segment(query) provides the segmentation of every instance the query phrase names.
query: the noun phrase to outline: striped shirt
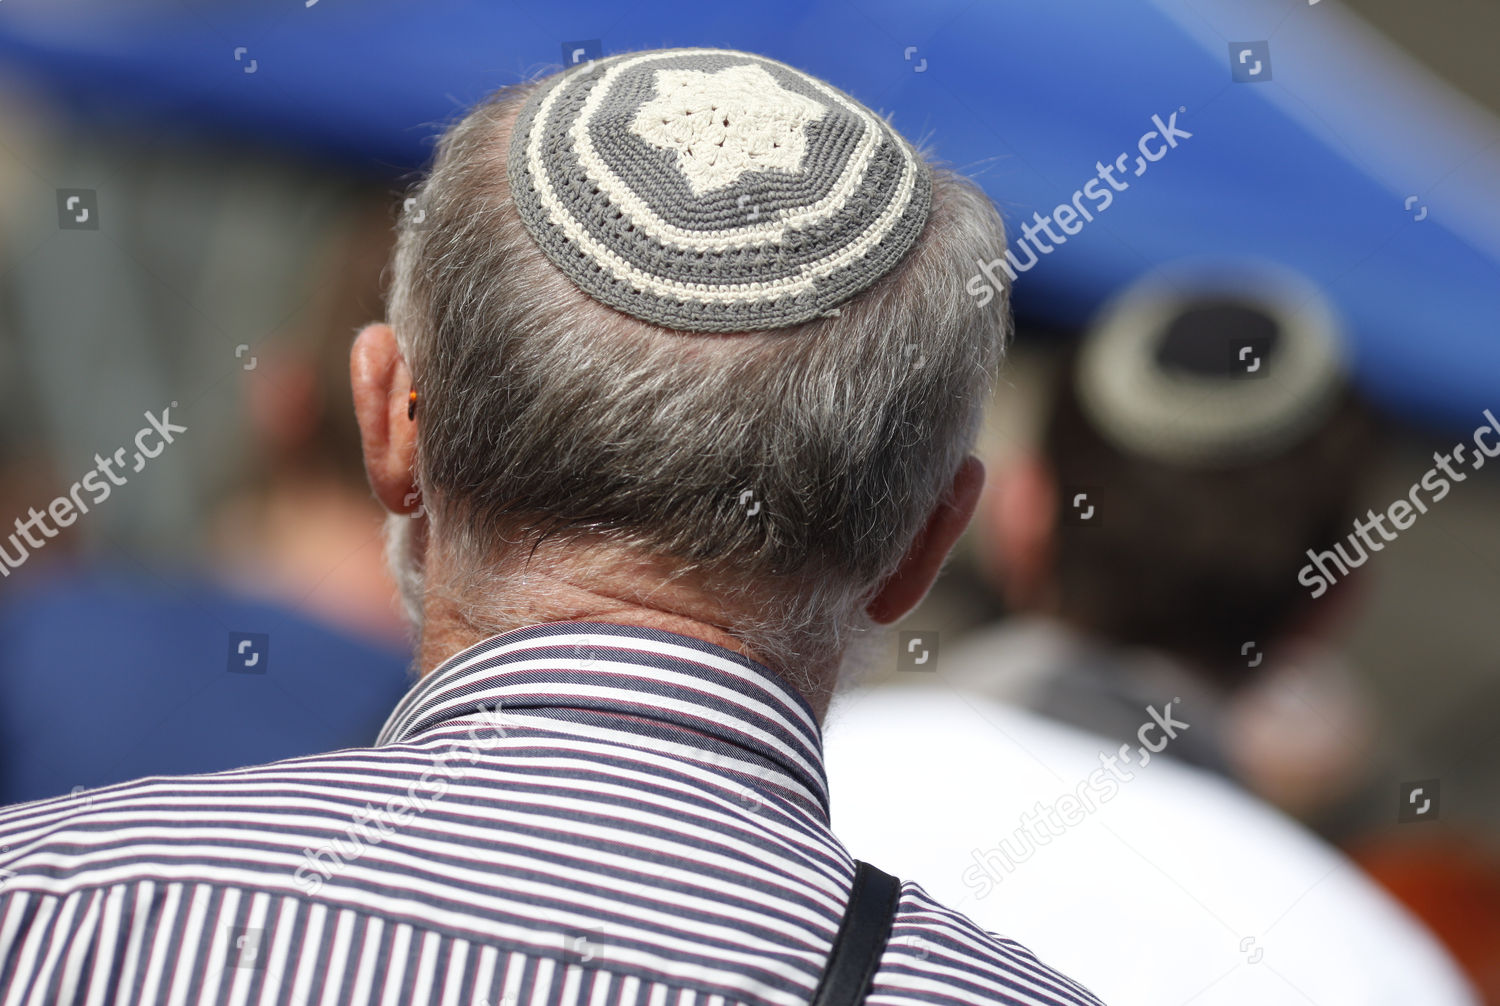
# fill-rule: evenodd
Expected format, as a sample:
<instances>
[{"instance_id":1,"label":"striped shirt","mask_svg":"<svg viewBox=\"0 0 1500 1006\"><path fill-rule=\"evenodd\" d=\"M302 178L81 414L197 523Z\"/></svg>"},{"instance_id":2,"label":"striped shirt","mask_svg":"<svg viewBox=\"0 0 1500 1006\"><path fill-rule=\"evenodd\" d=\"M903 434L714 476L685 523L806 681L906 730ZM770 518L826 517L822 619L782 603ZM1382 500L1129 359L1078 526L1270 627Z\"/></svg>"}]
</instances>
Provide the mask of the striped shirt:
<instances>
[{"instance_id":1,"label":"striped shirt","mask_svg":"<svg viewBox=\"0 0 1500 1006\"><path fill-rule=\"evenodd\" d=\"M196 777L157 777L0 811L0 1006L65 1003L400 1004L526 1006L795 1006L809 1002L826 962L851 887L854 861L830 832L819 727L805 702L769 669L723 648L669 632L597 623L554 623L507 632L459 653L416 685L394 710L376 746ZM1014 942L988 935L908 882L868 1001L873 1004L1097 1004L1097 1000Z\"/></svg>"}]
</instances>

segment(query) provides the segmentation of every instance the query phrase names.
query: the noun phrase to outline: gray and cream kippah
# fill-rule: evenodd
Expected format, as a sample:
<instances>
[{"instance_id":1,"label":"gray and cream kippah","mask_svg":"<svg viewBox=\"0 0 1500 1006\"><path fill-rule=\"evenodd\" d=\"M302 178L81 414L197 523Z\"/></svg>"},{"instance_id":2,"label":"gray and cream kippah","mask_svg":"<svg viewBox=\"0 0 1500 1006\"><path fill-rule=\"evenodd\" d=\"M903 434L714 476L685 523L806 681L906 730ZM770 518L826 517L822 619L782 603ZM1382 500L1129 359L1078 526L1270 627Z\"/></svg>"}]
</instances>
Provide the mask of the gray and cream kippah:
<instances>
[{"instance_id":1,"label":"gray and cream kippah","mask_svg":"<svg viewBox=\"0 0 1500 1006\"><path fill-rule=\"evenodd\" d=\"M1331 307L1317 288L1295 273L1261 262L1208 262L1170 266L1135 283L1106 308L1087 337L1074 375L1079 403L1099 433L1122 450L1170 464L1197 467L1227 467L1274 455L1309 435L1332 410L1346 382L1341 332Z\"/></svg>"},{"instance_id":2,"label":"gray and cream kippah","mask_svg":"<svg viewBox=\"0 0 1500 1006\"><path fill-rule=\"evenodd\" d=\"M606 305L656 325L685 331L742 332L786 327L826 315L897 266L925 224L931 197L931 176L925 161L879 116L828 84L771 59L729 50L678 49L622 54L558 74L544 82L519 112L509 152L508 177L520 219L547 257L587 294Z\"/></svg>"}]
</instances>

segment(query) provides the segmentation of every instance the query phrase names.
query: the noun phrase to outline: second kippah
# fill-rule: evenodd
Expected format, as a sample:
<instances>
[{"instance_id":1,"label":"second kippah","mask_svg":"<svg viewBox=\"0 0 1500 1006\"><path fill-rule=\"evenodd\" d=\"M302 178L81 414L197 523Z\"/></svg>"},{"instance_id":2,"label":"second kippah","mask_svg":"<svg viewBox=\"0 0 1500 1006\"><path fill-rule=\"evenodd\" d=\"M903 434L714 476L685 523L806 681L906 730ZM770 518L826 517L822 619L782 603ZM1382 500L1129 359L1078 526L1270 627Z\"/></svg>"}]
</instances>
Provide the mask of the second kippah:
<instances>
[{"instance_id":1,"label":"second kippah","mask_svg":"<svg viewBox=\"0 0 1500 1006\"><path fill-rule=\"evenodd\" d=\"M1275 455L1311 434L1335 406L1345 383L1344 352L1338 319L1323 294L1305 278L1282 267L1250 259L1185 261L1166 265L1131 285L1112 302L1086 338L1078 363L1076 385L1080 404L1099 433L1125 451L1171 465L1200 468L1233 467Z\"/></svg>"},{"instance_id":2,"label":"second kippah","mask_svg":"<svg viewBox=\"0 0 1500 1006\"><path fill-rule=\"evenodd\" d=\"M827 314L893 268L912 246L926 221L931 195L930 171L921 157L883 119L832 86L775 61L748 53L707 49L677 49L619 55L546 80L518 115L509 153L508 177L519 216L546 256L586 293L606 305L659 326L690 331L741 332L787 327Z\"/></svg>"}]
</instances>

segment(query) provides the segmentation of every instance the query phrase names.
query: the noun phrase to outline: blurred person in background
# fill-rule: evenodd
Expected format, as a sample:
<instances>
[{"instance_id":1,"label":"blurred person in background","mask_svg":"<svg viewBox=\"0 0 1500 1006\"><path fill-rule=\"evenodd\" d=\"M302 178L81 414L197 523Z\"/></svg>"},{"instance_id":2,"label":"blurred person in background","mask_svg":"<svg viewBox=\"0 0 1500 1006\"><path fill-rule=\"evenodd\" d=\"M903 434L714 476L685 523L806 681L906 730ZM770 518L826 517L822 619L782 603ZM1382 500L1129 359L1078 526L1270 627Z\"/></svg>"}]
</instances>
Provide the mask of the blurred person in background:
<instances>
[{"instance_id":1,"label":"blurred person in background","mask_svg":"<svg viewBox=\"0 0 1500 1006\"><path fill-rule=\"evenodd\" d=\"M1105 310L1091 335L1054 372L1039 447L1001 468L982 514L991 572L1013 617L969 639L944 661L944 678L1091 733L1133 742L1151 704L1191 723L1161 754L1235 779L1288 811L1303 812L1338 797L1360 779L1372 727L1358 681L1339 654L1338 637L1358 599L1358 575L1317 588L1310 560L1341 542L1358 514L1355 503L1376 462L1377 421L1347 380L1344 346L1330 307L1318 291L1290 274L1260 264L1196 263L1164 269L1130 289ZM1346 545L1353 567L1365 560Z\"/></svg>"},{"instance_id":2,"label":"blurred person in background","mask_svg":"<svg viewBox=\"0 0 1500 1006\"><path fill-rule=\"evenodd\" d=\"M318 330L309 331L309 318L281 329L254 350L251 369L244 374L246 420L253 434L250 460L213 509L208 521L209 548L219 577L248 595L290 600L307 613L394 653L409 653L408 633L384 555L383 512L371 495L359 455L359 440L348 379L348 356L357 325L380 310L379 278L391 246L389 208L383 200L355 200L313 263L320 309L309 313Z\"/></svg>"},{"instance_id":3,"label":"blurred person in background","mask_svg":"<svg viewBox=\"0 0 1500 1006\"><path fill-rule=\"evenodd\" d=\"M1299 576L1310 557L1347 534L1358 486L1373 462L1375 421L1350 388L1336 320L1317 291L1287 272L1251 263L1194 263L1157 272L1120 294L1056 374L1038 453L1001 470L986 516L1006 599L1020 614L938 653L930 674L902 674L909 684L849 695L829 718L829 768L843 794L837 826L994 927L1040 916L1037 941L1109 1001L1146 1006L1191 1001L1202 1006L1310 1000L1369 1006L1392 1002L1473 1003L1472 993L1436 941L1343 856L1228 781L1276 780L1280 792L1311 801L1346 783L1366 744L1357 688L1330 650L1353 584L1344 581L1316 600ZM1293 723L1316 737L1291 739L1308 776L1282 781L1283 757L1264 767L1237 735L1244 694L1262 689L1292 692L1291 705L1319 703ZM913 629L911 643L929 653L937 642ZM893 802L909 809L897 823L880 810Z\"/></svg>"},{"instance_id":4,"label":"blurred person in background","mask_svg":"<svg viewBox=\"0 0 1500 1006\"><path fill-rule=\"evenodd\" d=\"M153 465L153 474L190 472L195 493L169 494L179 510L195 495L208 503L177 529L178 549L204 558L185 564L117 539L111 520L155 505L140 485L121 485L25 554L0 583L0 805L64 794L147 775L200 773L370 742L409 681L410 649L382 552L381 513L363 477L347 379L347 354L356 323L378 305L380 263L389 244L389 200L377 189L344 192L313 174L249 155L212 165L219 186L189 185L220 158L188 146L140 163L126 150L104 146L94 154L116 171L116 187L172 193L139 219L112 218L112 238L128 249L159 246L152 234L171 233L173 250L203 241L185 277L204 292L282 270L301 271L306 286L286 285L261 298L263 312L283 322L251 347L224 346L212 368L233 382L208 405L185 397L166 422L188 427ZM0 491L6 533L33 508L41 513L93 464L35 434L52 411L46 389L90 379L141 387L172 374L149 371L158 359L182 368L205 353L204 320L176 304L126 296L136 264L82 257L72 271L91 270L89 310L115 313L115 329L69 322L83 298L11 268L0 286L7 332L1 349L6 412L0 461L9 473ZM78 359L110 359L118 341L150 349L124 353L116 366L79 369ZM124 433L91 431L98 452L129 442ZM296 199L316 199L326 211L312 216ZM288 197L284 207L263 198L278 191ZM195 451L201 464L182 464Z\"/></svg>"}]
</instances>

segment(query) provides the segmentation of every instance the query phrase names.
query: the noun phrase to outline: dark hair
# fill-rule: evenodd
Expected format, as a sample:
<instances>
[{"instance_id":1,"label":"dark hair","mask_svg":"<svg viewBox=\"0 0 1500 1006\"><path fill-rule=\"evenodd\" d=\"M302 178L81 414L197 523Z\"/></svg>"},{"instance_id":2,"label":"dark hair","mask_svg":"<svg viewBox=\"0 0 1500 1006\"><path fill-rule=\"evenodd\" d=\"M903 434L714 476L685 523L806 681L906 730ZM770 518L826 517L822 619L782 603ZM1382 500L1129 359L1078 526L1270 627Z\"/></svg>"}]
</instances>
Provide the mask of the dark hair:
<instances>
[{"instance_id":1,"label":"dark hair","mask_svg":"<svg viewBox=\"0 0 1500 1006\"><path fill-rule=\"evenodd\" d=\"M1075 383L1077 352L1059 370L1042 446L1059 489L1053 566L1060 615L1074 626L1111 641L1160 649L1189 660L1233 685L1244 677L1240 647L1253 640L1263 647L1285 634L1310 599L1296 578L1308 548L1324 548L1347 532L1359 483L1372 463L1377 429L1373 413L1352 389L1344 388L1326 420L1307 436L1277 454L1238 465L1207 468L1179 466L1122 450L1100 433L1080 405ZM1073 520L1073 495L1087 489L1099 515L1086 523Z\"/></svg>"}]
</instances>

